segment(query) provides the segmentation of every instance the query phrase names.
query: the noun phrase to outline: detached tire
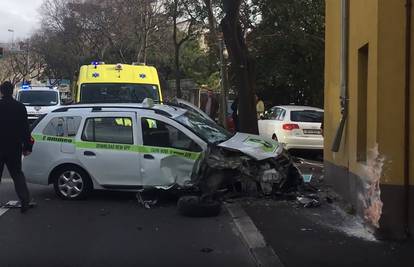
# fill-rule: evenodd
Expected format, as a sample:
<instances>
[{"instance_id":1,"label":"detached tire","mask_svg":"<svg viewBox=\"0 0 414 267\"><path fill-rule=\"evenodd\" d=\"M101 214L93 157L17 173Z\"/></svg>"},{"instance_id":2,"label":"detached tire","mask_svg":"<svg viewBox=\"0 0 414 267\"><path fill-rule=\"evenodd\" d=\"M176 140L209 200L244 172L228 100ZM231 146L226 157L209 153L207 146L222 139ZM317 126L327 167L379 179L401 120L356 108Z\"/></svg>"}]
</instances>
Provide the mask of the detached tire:
<instances>
[{"instance_id":1,"label":"detached tire","mask_svg":"<svg viewBox=\"0 0 414 267\"><path fill-rule=\"evenodd\" d=\"M220 215L222 205L221 202L215 200L209 201L201 201L199 196L185 196L178 199L177 207L179 214L189 217L212 217Z\"/></svg>"},{"instance_id":2,"label":"detached tire","mask_svg":"<svg viewBox=\"0 0 414 267\"><path fill-rule=\"evenodd\" d=\"M91 180L88 174L81 168L74 165L68 165L60 168L54 172L53 182L55 193L61 198L67 200L78 200L85 199L93 189L93 185Z\"/></svg>"}]
</instances>

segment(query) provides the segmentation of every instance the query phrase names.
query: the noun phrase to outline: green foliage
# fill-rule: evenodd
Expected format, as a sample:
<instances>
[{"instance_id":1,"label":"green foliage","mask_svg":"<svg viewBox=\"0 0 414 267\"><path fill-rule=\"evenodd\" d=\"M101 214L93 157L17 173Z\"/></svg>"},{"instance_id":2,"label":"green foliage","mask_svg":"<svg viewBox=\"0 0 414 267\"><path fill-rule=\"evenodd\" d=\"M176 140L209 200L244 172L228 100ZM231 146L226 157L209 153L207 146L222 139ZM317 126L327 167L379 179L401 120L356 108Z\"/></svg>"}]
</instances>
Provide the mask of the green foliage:
<instances>
[{"instance_id":1,"label":"green foliage","mask_svg":"<svg viewBox=\"0 0 414 267\"><path fill-rule=\"evenodd\" d=\"M255 3L261 11L262 20L248 37L249 45L256 60L257 86L258 90L270 104L287 104L291 103L323 106L324 40L324 0L256 0Z\"/></svg>"},{"instance_id":2,"label":"green foliage","mask_svg":"<svg viewBox=\"0 0 414 267\"><path fill-rule=\"evenodd\" d=\"M202 85L207 85L209 89L218 90L220 87L220 78L219 67L214 56L207 51L201 50L200 45L198 40L193 40L184 44L182 50L181 57L183 76L189 78L193 79L197 84Z\"/></svg>"}]
</instances>

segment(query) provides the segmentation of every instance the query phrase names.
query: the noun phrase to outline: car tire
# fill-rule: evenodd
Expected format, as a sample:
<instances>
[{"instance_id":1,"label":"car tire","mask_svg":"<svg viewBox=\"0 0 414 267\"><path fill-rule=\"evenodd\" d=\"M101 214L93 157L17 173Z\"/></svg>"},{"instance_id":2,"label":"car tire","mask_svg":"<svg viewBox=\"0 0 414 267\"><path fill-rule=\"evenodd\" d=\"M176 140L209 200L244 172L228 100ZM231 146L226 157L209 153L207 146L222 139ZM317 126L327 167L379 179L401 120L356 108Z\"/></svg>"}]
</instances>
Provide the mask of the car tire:
<instances>
[{"instance_id":1,"label":"car tire","mask_svg":"<svg viewBox=\"0 0 414 267\"><path fill-rule=\"evenodd\" d=\"M212 217L217 216L220 214L222 206L222 202L215 200L203 201L197 196L183 196L178 200L177 207L179 214L189 217Z\"/></svg>"},{"instance_id":2,"label":"car tire","mask_svg":"<svg viewBox=\"0 0 414 267\"><path fill-rule=\"evenodd\" d=\"M53 182L55 193L61 198L65 200L78 200L85 199L89 195L93 188L92 182L88 174L81 168L77 166L73 165L68 165L60 168L54 173Z\"/></svg>"},{"instance_id":3,"label":"car tire","mask_svg":"<svg viewBox=\"0 0 414 267\"><path fill-rule=\"evenodd\" d=\"M277 134L273 134L272 138L274 141L278 141L278 139L276 135Z\"/></svg>"}]
</instances>

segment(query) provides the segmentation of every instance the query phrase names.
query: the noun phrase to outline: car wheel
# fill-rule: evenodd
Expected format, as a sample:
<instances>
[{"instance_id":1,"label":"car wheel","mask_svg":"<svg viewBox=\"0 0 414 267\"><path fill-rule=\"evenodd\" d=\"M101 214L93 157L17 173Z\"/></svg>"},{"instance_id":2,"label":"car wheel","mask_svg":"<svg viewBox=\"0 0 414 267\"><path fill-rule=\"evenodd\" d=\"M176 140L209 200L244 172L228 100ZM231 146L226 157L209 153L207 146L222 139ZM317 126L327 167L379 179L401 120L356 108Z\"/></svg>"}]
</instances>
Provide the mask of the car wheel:
<instances>
[{"instance_id":1,"label":"car wheel","mask_svg":"<svg viewBox=\"0 0 414 267\"><path fill-rule=\"evenodd\" d=\"M276 135L277 134L273 134L272 138L274 141L278 141L278 139Z\"/></svg>"},{"instance_id":2,"label":"car wheel","mask_svg":"<svg viewBox=\"0 0 414 267\"><path fill-rule=\"evenodd\" d=\"M190 217L211 217L220 215L222 205L220 201L214 200L209 200L203 201L197 196L182 196L178 201L177 206L179 214Z\"/></svg>"},{"instance_id":3,"label":"car wheel","mask_svg":"<svg viewBox=\"0 0 414 267\"><path fill-rule=\"evenodd\" d=\"M64 166L55 172L54 183L53 181L55 191L58 196L63 199L70 200L78 200L86 198L93 188L91 180L88 174L82 169L76 166Z\"/></svg>"}]
</instances>

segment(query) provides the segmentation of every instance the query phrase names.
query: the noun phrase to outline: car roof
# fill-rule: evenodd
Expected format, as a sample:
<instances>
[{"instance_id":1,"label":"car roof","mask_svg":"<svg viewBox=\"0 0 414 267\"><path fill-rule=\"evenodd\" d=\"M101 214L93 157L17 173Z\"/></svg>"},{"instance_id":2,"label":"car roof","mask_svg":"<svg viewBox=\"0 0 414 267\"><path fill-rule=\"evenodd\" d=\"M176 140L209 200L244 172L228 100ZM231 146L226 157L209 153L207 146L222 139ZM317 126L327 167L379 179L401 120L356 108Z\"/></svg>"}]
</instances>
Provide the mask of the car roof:
<instances>
[{"instance_id":1,"label":"car roof","mask_svg":"<svg viewBox=\"0 0 414 267\"><path fill-rule=\"evenodd\" d=\"M94 111L107 112L115 111L120 112L131 112L148 113L148 111L152 111L157 114L175 118L183 114L188 111L186 109L170 105L164 104L155 104L152 106L145 105L141 103L109 103L105 104L79 104L64 106L60 108L53 111L52 113L65 113L69 112L71 113L82 114L89 113Z\"/></svg>"},{"instance_id":2,"label":"car roof","mask_svg":"<svg viewBox=\"0 0 414 267\"><path fill-rule=\"evenodd\" d=\"M291 105L281 105L279 106L274 106L273 108L279 107L289 111L302 110L308 110L321 111L323 112L324 110L319 108L308 106Z\"/></svg>"}]
</instances>

